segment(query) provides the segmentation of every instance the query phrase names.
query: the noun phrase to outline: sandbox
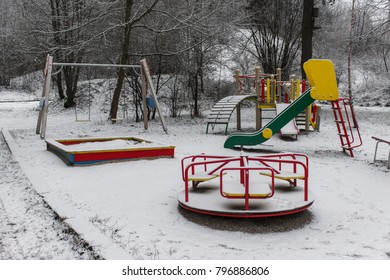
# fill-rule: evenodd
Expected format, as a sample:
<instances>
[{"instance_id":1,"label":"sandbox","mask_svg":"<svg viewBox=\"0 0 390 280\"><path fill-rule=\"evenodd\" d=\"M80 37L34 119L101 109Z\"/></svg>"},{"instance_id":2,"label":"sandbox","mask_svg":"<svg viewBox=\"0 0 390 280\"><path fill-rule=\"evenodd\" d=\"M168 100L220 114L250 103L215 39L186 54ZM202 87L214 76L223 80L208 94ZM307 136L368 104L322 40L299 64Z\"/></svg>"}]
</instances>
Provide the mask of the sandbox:
<instances>
[{"instance_id":1,"label":"sandbox","mask_svg":"<svg viewBox=\"0 0 390 280\"><path fill-rule=\"evenodd\" d=\"M75 166L96 164L116 161L136 159L168 157L174 157L174 146L169 146L147 140L134 137L101 137L99 138L83 138L52 140L45 140L47 146L47 150L52 152L62 159L67 165Z\"/></svg>"}]
</instances>

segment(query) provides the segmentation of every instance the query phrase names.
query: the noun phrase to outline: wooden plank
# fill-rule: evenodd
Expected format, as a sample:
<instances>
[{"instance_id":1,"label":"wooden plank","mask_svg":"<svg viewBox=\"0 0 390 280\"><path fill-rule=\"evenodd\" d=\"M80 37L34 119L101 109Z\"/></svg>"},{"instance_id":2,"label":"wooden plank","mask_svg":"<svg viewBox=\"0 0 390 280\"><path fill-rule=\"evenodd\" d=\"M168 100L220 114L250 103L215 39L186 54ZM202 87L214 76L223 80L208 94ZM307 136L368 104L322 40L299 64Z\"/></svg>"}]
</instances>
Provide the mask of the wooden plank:
<instances>
[{"instance_id":1,"label":"wooden plank","mask_svg":"<svg viewBox=\"0 0 390 280\"><path fill-rule=\"evenodd\" d=\"M201 173L196 173L192 175L193 174L188 175L188 181L204 182L205 181L211 180L215 178L219 177L219 174L207 174L207 172L199 172Z\"/></svg>"},{"instance_id":2,"label":"wooden plank","mask_svg":"<svg viewBox=\"0 0 390 280\"><path fill-rule=\"evenodd\" d=\"M232 111L230 112L234 111L230 108L227 108L224 107L220 108L212 108L211 111L212 112L227 111Z\"/></svg>"},{"instance_id":3,"label":"wooden plank","mask_svg":"<svg viewBox=\"0 0 390 280\"><path fill-rule=\"evenodd\" d=\"M211 115L229 115L229 117L232 113L233 112L225 110L221 110L219 111L213 111L208 114Z\"/></svg>"},{"instance_id":4,"label":"wooden plank","mask_svg":"<svg viewBox=\"0 0 390 280\"><path fill-rule=\"evenodd\" d=\"M218 123L225 124L229 123L229 119L208 119L207 122L210 123Z\"/></svg>"},{"instance_id":5,"label":"wooden plank","mask_svg":"<svg viewBox=\"0 0 390 280\"><path fill-rule=\"evenodd\" d=\"M227 117L222 118L214 117L216 118L211 117L207 119L207 122L215 122L213 121L227 122L225 123L229 122L230 118L225 118Z\"/></svg>"},{"instance_id":6,"label":"wooden plank","mask_svg":"<svg viewBox=\"0 0 390 280\"><path fill-rule=\"evenodd\" d=\"M214 105L218 105L223 104L228 104L235 105L235 106L239 103L232 101L222 101L224 102L219 102Z\"/></svg>"},{"instance_id":7,"label":"wooden plank","mask_svg":"<svg viewBox=\"0 0 390 280\"><path fill-rule=\"evenodd\" d=\"M214 114L210 114L208 115L209 119L211 117L228 118L232 115L228 113L215 113Z\"/></svg>"},{"instance_id":8,"label":"wooden plank","mask_svg":"<svg viewBox=\"0 0 390 280\"><path fill-rule=\"evenodd\" d=\"M235 103L226 103L222 104L217 104L212 108L219 107L229 107L234 108L238 105Z\"/></svg>"}]
</instances>

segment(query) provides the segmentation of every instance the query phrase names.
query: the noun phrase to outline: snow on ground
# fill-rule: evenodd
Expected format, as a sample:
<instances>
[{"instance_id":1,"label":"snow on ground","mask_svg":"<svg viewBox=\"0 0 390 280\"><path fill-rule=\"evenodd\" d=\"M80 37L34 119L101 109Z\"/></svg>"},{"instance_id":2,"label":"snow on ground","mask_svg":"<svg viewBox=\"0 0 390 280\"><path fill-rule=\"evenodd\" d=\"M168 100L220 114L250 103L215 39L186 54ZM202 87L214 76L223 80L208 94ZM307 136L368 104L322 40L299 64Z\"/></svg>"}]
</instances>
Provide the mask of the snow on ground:
<instances>
[{"instance_id":1,"label":"snow on ground","mask_svg":"<svg viewBox=\"0 0 390 280\"><path fill-rule=\"evenodd\" d=\"M38 98L30 93L26 92L16 92L12 90L0 89L1 90L0 99L0 103L7 102L15 102L30 101L34 101L38 100Z\"/></svg>"},{"instance_id":2,"label":"snow on ground","mask_svg":"<svg viewBox=\"0 0 390 280\"><path fill-rule=\"evenodd\" d=\"M94 252L87 248L89 245L84 243L73 231L73 230L60 221L58 217L48 206L44 200L35 192L19 164L13 157L5 143L3 135L0 135L0 171L1 175L0 180L0 259L4 260L9 259L92 259L100 258ZM25 106L3 103L7 106L0 106L0 127L4 128L4 120L8 118L15 119L24 111L32 116L35 112L31 110L31 103L23 103ZM10 100L15 100L15 93L7 92L6 97ZM21 94L16 97L28 101L27 94Z\"/></svg>"},{"instance_id":3,"label":"snow on ground","mask_svg":"<svg viewBox=\"0 0 390 280\"><path fill-rule=\"evenodd\" d=\"M0 141L0 169L2 175L0 179L0 259L94 259L98 257L88 250L78 236L73 233L72 229L63 224L53 212L49 209L44 200L35 193L26 177L16 161L12 157L7 148L2 135Z\"/></svg>"},{"instance_id":4,"label":"snow on ground","mask_svg":"<svg viewBox=\"0 0 390 280\"><path fill-rule=\"evenodd\" d=\"M44 143L35 132L35 123L38 112L30 109L22 110L0 110L3 128L8 129L13 138L16 160L21 163L25 172L39 178L46 188L33 184L34 188L44 196L50 195L53 209L65 209L87 224L79 226L80 231L93 227L98 230L133 259L390 259L390 205L387 199L390 195L390 173L383 163L372 163L375 143L370 137L374 135L390 138L390 108L357 108L357 116L362 134L364 146L356 150L354 159L341 152L339 140L329 107L323 105L321 131L300 134L297 141L287 141L275 136L257 149L243 151L248 154L257 154L284 151L307 153L310 160L310 171L309 186L316 198L311 208L303 213L291 216L258 220L249 219L239 220L226 218L208 217L187 212L178 207L177 196L183 188L180 169L180 160L185 156L201 153L216 155L239 155L240 151L224 149L223 144L226 138L223 126L217 126L213 132L205 134L206 123L185 117L167 120L169 134L165 134L158 121L151 122L149 130L145 131L142 123L124 122L113 125L103 122L100 117L88 122L75 122L71 115L49 115L47 137L55 139L86 137L131 136L176 146L175 157L149 160L138 160L82 167L68 167L55 155L47 151ZM243 128L254 127L254 108L243 109ZM388 147L381 147L379 153L380 158L387 158ZM100 244L92 244L97 255L102 252ZM14 182L12 173L4 172L8 181ZM230 132L234 131L234 116L230 125ZM88 240L88 230L81 236ZM67 216L62 218L71 222L72 217ZM64 246L63 251L73 250Z\"/></svg>"}]
</instances>

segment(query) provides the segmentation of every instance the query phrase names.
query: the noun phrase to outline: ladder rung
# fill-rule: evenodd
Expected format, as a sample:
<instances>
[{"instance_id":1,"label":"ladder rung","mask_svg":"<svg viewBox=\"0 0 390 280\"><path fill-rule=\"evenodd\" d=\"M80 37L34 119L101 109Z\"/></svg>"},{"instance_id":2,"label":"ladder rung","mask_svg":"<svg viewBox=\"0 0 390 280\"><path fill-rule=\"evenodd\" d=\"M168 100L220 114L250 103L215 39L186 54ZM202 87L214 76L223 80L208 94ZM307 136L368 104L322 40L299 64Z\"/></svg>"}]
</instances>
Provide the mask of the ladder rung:
<instances>
[{"instance_id":1,"label":"ladder rung","mask_svg":"<svg viewBox=\"0 0 390 280\"><path fill-rule=\"evenodd\" d=\"M340 120L335 120L336 123L346 123L344 121Z\"/></svg>"},{"instance_id":2,"label":"ladder rung","mask_svg":"<svg viewBox=\"0 0 390 280\"><path fill-rule=\"evenodd\" d=\"M350 135L342 133L338 133L338 135L343 137L347 137Z\"/></svg>"}]
</instances>

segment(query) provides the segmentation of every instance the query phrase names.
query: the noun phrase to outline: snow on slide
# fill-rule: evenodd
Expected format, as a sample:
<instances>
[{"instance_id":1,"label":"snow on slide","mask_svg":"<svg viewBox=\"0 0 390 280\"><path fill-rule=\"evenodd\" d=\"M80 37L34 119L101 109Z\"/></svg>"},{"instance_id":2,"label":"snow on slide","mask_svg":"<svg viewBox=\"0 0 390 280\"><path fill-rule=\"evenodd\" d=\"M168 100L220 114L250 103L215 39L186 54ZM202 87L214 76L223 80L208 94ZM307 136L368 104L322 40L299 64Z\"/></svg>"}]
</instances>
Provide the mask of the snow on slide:
<instances>
[{"instance_id":1,"label":"snow on slide","mask_svg":"<svg viewBox=\"0 0 390 280\"><path fill-rule=\"evenodd\" d=\"M299 133L299 130L296 123L295 118L293 118L293 119L280 129L280 133L282 136L287 135L296 135L296 137ZM276 110L277 116L291 104L285 103L278 103L280 104L276 104Z\"/></svg>"}]
</instances>

